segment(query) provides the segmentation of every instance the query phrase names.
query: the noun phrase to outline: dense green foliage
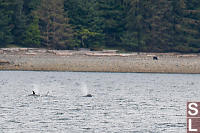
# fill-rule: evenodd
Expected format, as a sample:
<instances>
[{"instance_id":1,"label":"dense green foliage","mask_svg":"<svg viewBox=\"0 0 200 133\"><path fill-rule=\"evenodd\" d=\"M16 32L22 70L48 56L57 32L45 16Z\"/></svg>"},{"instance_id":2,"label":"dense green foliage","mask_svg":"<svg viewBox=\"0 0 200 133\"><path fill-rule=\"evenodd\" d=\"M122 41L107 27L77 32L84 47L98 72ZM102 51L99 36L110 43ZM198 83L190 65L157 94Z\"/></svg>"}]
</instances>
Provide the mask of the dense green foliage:
<instances>
[{"instance_id":1,"label":"dense green foliage","mask_svg":"<svg viewBox=\"0 0 200 133\"><path fill-rule=\"evenodd\" d=\"M68 23L68 19L65 14L64 7L64 0L42 0L41 3L40 7L38 9L37 13L40 19L40 23L41 39L42 45L48 48L61 49L70 48L73 43L72 38L73 37L72 30L69 24Z\"/></svg>"},{"instance_id":2,"label":"dense green foliage","mask_svg":"<svg viewBox=\"0 0 200 133\"><path fill-rule=\"evenodd\" d=\"M13 8L11 0L10 0L6 2L4 0L0 0L0 46L5 46L5 45L13 42L13 38L12 29L13 31L12 17L14 13L12 8Z\"/></svg>"},{"instance_id":3,"label":"dense green foliage","mask_svg":"<svg viewBox=\"0 0 200 133\"><path fill-rule=\"evenodd\" d=\"M144 0L68 0L0 0L0 47L5 47L11 44L26 47L42 47L54 49L66 49L89 48L93 50L99 50L103 48L116 49L131 51L160 52L200 52L200 0L158 0L154 1Z\"/></svg>"}]
</instances>

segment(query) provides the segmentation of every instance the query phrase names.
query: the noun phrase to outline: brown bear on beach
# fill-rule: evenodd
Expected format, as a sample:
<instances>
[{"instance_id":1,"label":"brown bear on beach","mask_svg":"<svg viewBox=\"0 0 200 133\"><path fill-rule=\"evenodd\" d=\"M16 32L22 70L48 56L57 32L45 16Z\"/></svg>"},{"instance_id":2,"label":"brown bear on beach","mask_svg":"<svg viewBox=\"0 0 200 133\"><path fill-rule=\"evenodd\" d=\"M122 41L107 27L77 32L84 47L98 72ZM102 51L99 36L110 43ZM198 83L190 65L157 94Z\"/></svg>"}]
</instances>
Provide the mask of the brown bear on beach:
<instances>
[{"instance_id":1,"label":"brown bear on beach","mask_svg":"<svg viewBox=\"0 0 200 133\"><path fill-rule=\"evenodd\" d=\"M155 56L154 55L153 60L158 60L158 58L159 57Z\"/></svg>"}]
</instances>

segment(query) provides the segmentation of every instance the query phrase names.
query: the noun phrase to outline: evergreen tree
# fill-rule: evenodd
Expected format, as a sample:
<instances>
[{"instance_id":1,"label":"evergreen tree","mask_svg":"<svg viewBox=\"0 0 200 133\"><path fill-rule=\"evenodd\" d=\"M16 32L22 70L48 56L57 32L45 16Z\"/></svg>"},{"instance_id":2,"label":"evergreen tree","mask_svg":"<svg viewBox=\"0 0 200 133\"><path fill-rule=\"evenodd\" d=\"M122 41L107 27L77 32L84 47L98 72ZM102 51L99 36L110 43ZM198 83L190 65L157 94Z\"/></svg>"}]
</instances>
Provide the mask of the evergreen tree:
<instances>
[{"instance_id":1,"label":"evergreen tree","mask_svg":"<svg viewBox=\"0 0 200 133\"><path fill-rule=\"evenodd\" d=\"M123 21L125 17L125 10L123 5L123 1L115 0L100 0L98 1L97 10L98 14L100 18L100 24L102 25L99 25L103 31L103 33L105 36L105 45L108 47L120 47L121 43L121 37L125 27L124 26L124 21Z\"/></svg>"},{"instance_id":2,"label":"evergreen tree","mask_svg":"<svg viewBox=\"0 0 200 133\"><path fill-rule=\"evenodd\" d=\"M14 37L15 43L15 44L22 45L24 41L24 32L26 29L26 23L27 19L25 15L23 10L24 0L13 0L14 2L13 1L14 7L14 13L12 22L13 21L14 23L14 27L13 32L15 39Z\"/></svg>"},{"instance_id":3,"label":"evergreen tree","mask_svg":"<svg viewBox=\"0 0 200 133\"><path fill-rule=\"evenodd\" d=\"M41 3L41 4L38 10L38 13L40 21L40 27L42 43L45 47L51 48L62 49L71 48L73 47L72 36L73 38L73 33L71 28L68 22L69 21L67 16L65 15L64 8L64 1L62 0L42 0Z\"/></svg>"},{"instance_id":4,"label":"evergreen tree","mask_svg":"<svg viewBox=\"0 0 200 133\"><path fill-rule=\"evenodd\" d=\"M167 51L169 51L169 47L167 46L171 45L172 35L172 28L173 26L169 19L171 19L171 14L170 16L171 9L171 5L170 1L167 1L160 0L156 1L152 1L151 4L150 10L151 14L150 17L147 18L146 21L149 25L149 29L148 36L146 40L147 47L148 47L147 51L152 51L161 52L165 49Z\"/></svg>"},{"instance_id":5,"label":"evergreen tree","mask_svg":"<svg viewBox=\"0 0 200 133\"><path fill-rule=\"evenodd\" d=\"M24 11L23 9L25 16L26 14L26 28L23 34L23 39L24 39L22 43L24 45L22 46L31 47L40 47L40 34L39 25L39 21L36 11L40 3L40 0L24 0L24 6L23 4Z\"/></svg>"},{"instance_id":6,"label":"evergreen tree","mask_svg":"<svg viewBox=\"0 0 200 133\"><path fill-rule=\"evenodd\" d=\"M13 8L12 3L12 1L10 0L4 1L6 0L0 0L0 47L4 47L8 44L12 43L13 41L12 28L13 30L12 17L13 13L12 6Z\"/></svg>"},{"instance_id":7,"label":"evergreen tree","mask_svg":"<svg viewBox=\"0 0 200 133\"><path fill-rule=\"evenodd\" d=\"M41 0L24 0L24 3L23 8L25 9L23 9L25 13L26 16L28 16L28 18L32 17L32 15L33 11L37 10L37 9L40 4Z\"/></svg>"},{"instance_id":8,"label":"evergreen tree","mask_svg":"<svg viewBox=\"0 0 200 133\"><path fill-rule=\"evenodd\" d=\"M101 27L100 28L101 22L99 21L99 17L96 10L97 2L96 0L65 0L65 9L70 19L69 23L72 25L75 32L75 38L77 45L78 43L80 47L87 47L85 48L94 47L100 47L102 46L102 42L104 35L103 35Z\"/></svg>"},{"instance_id":9,"label":"evergreen tree","mask_svg":"<svg viewBox=\"0 0 200 133\"><path fill-rule=\"evenodd\" d=\"M182 23L181 30L185 39L185 47L188 47L187 51L190 52L200 52L200 1L194 0L190 1L186 0L185 2L185 6L184 15L182 19Z\"/></svg>"},{"instance_id":10,"label":"evergreen tree","mask_svg":"<svg viewBox=\"0 0 200 133\"><path fill-rule=\"evenodd\" d=\"M172 46L169 47L174 51L183 52L199 52L200 50L200 38L199 40L200 32L200 18L199 20L200 14L200 2L198 1L192 0L194 1L181 0L177 0L179 1L174 1L172 2L173 8L172 16L174 17L174 32L173 37L172 35L174 41L173 44L174 44L172 48Z\"/></svg>"},{"instance_id":11,"label":"evergreen tree","mask_svg":"<svg viewBox=\"0 0 200 133\"><path fill-rule=\"evenodd\" d=\"M147 2L146 1L134 0L130 0L129 2L130 6L128 8L126 19L126 30L122 39L124 44L124 46L126 50L137 51L142 51L143 48L144 50L145 41L146 40L144 40L147 33L146 32L147 25L145 20L145 16L147 19L148 8L144 6Z\"/></svg>"},{"instance_id":12,"label":"evergreen tree","mask_svg":"<svg viewBox=\"0 0 200 133\"><path fill-rule=\"evenodd\" d=\"M40 47L40 32L38 22L39 21L37 17L34 16L33 21L34 22L32 22L28 25L26 30L24 34L24 38L23 45L27 47Z\"/></svg>"}]
</instances>

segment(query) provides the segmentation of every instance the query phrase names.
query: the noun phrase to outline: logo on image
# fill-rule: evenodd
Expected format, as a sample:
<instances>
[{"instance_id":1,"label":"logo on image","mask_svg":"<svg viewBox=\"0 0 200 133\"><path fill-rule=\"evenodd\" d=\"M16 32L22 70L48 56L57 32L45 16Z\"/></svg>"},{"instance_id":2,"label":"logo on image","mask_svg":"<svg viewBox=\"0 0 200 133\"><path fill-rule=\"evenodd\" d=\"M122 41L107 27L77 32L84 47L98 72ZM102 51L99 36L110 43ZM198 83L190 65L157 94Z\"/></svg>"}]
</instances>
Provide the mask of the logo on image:
<instances>
[{"instance_id":1,"label":"logo on image","mask_svg":"<svg viewBox=\"0 0 200 133\"><path fill-rule=\"evenodd\" d=\"M188 102L187 105L187 133L200 133L200 102Z\"/></svg>"}]
</instances>

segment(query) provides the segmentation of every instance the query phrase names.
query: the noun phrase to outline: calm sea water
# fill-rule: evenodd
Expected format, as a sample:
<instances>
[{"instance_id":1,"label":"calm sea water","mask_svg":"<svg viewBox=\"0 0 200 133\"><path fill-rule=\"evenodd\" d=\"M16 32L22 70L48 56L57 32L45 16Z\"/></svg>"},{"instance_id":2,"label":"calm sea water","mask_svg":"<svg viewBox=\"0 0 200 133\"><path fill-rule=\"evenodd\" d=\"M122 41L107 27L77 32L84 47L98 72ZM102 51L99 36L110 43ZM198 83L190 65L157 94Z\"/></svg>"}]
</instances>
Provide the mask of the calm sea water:
<instances>
[{"instance_id":1,"label":"calm sea water","mask_svg":"<svg viewBox=\"0 0 200 133\"><path fill-rule=\"evenodd\" d=\"M186 132L186 101L200 101L200 75L180 74L157 74L123 73L102 73L58 72L44 72L0 71L0 133L63 133L79 133L86 132L102 133L106 132L111 133L127 133L131 132L136 133L181 133ZM32 92L33 89L39 96L29 96ZM94 97L83 97L87 93L91 93Z\"/></svg>"}]
</instances>

